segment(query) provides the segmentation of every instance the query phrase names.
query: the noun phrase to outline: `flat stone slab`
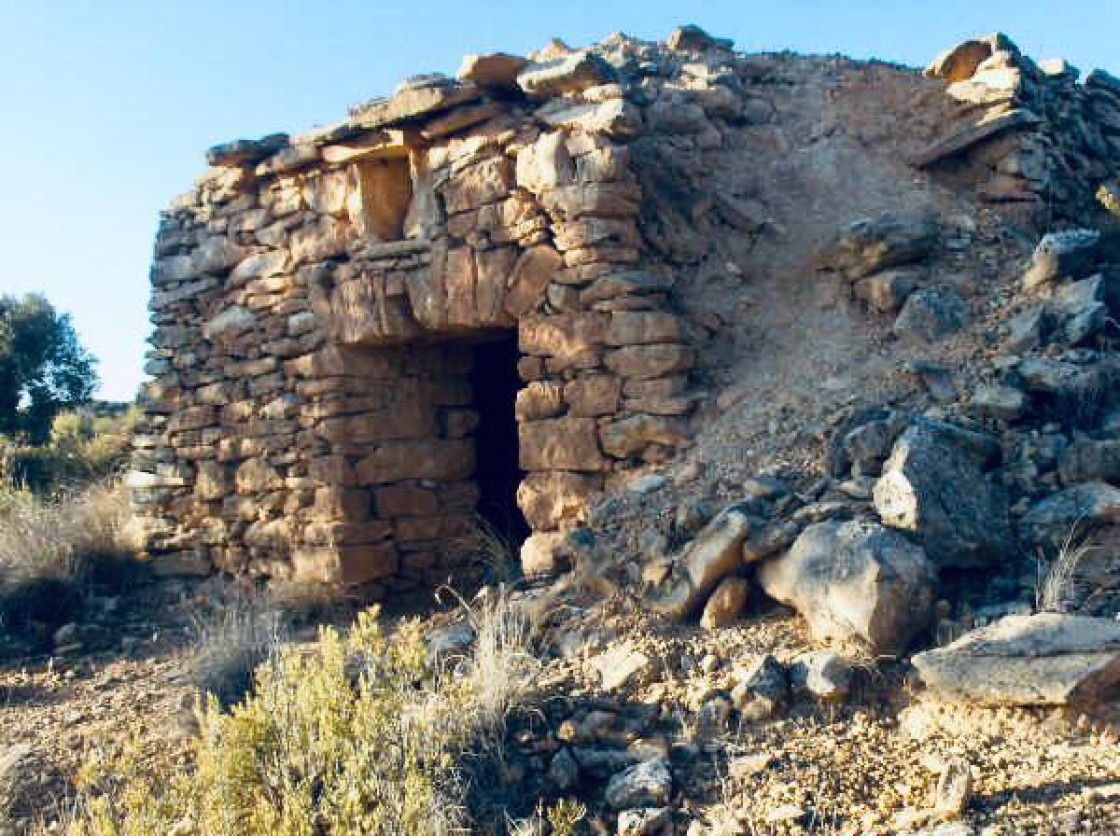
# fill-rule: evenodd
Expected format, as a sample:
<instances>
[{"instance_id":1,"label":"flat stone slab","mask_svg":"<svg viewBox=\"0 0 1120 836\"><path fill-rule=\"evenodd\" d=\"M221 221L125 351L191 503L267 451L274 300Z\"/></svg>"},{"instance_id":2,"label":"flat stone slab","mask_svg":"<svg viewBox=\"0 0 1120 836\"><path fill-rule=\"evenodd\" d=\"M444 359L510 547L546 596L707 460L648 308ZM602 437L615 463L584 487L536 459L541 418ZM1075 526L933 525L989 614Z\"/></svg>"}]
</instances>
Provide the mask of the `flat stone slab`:
<instances>
[{"instance_id":1,"label":"flat stone slab","mask_svg":"<svg viewBox=\"0 0 1120 836\"><path fill-rule=\"evenodd\" d=\"M1041 121L1039 117L1028 109L1016 109L992 116L988 116L973 124L933 144L917 155L912 164L919 168L926 168L942 160L959 154L978 144L1007 131L1032 127Z\"/></svg>"},{"instance_id":2,"label":"flat stone slab","mask_svg":"<svg viewBox=\"0 0 1120 836\"><path fill-rule=\"evenodd\" d=\"M969 633L947 646L915 655L912 661L929 690L941 696L987 706L1052 706L1101 701L1120 691L1120 622L1109 619L1052 613L1031 615L1013 615Z\"/></svg>"}]
</instances>

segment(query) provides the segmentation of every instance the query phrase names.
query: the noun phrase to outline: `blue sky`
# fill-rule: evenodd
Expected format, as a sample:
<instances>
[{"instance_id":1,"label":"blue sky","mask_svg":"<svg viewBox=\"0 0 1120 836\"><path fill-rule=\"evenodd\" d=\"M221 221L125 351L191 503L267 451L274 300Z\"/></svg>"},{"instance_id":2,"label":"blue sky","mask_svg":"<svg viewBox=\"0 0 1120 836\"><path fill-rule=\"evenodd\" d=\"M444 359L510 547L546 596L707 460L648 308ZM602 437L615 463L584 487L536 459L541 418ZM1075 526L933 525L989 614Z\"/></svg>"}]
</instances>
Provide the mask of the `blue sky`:
<instances>
[{"instance_id":1,"label":"blue sky","mask_svg":"<svg viewBox=\"0 0 1120 836\"><path fill-rule=\"evenodd\" d=\"M0 0L0 97L5 123L0 133L0 251L0 292L43 291L59 308L72 314L83 342L101 359L102 397L130 400L140 379L147 323L148 264L158 212L203 171L202 153L213 142L283 130L295 133L340 118L349 104L386 92L405 75L428 71L454 72L462 53L494 51L529 52L556 36L580 46L620 30L642 38L663 38L679 23L694 22L750 51L792 49L803 52L835 52L923 65L939 50L969 36L1003 29L1035 58L1066 57L1086 71L1098 65L1120 75L1120 0L1082 0L1058 5L1051 0L889 0L738 0L689 4L664 0L525 2L308 0Z\"/></svg>"}]
</instances>

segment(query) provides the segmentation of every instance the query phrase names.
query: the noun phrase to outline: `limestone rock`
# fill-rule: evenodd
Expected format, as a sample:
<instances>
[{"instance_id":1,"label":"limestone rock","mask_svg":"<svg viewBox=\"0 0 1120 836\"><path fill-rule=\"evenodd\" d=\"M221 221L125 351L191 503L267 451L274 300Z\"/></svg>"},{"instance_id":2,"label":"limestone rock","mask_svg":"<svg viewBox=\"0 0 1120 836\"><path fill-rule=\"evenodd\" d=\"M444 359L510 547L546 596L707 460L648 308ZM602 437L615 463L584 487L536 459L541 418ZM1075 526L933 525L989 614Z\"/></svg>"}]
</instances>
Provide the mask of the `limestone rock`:
<instances>
[{"instance_id":1,"label":"limestone rock","mask_svg":"<svg viewBox=\"0 0 1120 836\"><path fill-rule=\"evenodd\" d=\"M515 87L517 83L517 76L528 63L524 58L504 53L495 53L484 55L471 54L464 56L457 73L459 80L474 83L481 87Z\"/></svg>"},{"instance_id":2,"label":"limestone rock","mask_svg":"<svg viewBox=\"0 0 1120 836\"><path fill-rule=\"evenodd\" d=\"M350 109L350 120L356 126L367 130L396 124L408 120L443 111L455 106L477 101L483 93L477 85L456 83L450 79L437 76L412 84L403 85L389 98L375 100Z\"/></svg>"},{"instance_id":3,"label":"limestone rock","mask_svg":"<svg viewBox=\"0 0 1120 836\"><path fill-rule=\"evenodd\" d=\"M928 214L911 214L907 215L885 215L855 222L820 254L818 261L821 267L840 273L853 281L886 269L920 261L931 252L938 239L939 230L935 218Z\"/></svg>"},{"instance_id":4,"label":"limestone rock","mask_svg":"<svg viewBox=\"0 0 1120 836\"><path fill-rule=\"evenodd\" d=\"M807 653L796 659L790 669L790 677L792 688L806 691L822 701L836 701L844 699L851 689L854 676L852 664L840 654L830 650L820 650Z\"/></svg>"},{"instance_id":5,"label":"limestone rock","mask_svg":"<svg viewBox=\"0 0 1120 836\"><path fill-rule=\"evenodd\" d=\"M942 817L955 818L964 815L972 796L972 772L968 762L959 758L954 758L945 764L941 771L934 795L933 809Z\"/></svg>"},{"instance_id":6,"label":"limestone rock","mask_svg":"<svg viewBox=\"0 0 1120 836\"><path fill-rule=\"evenodd\" d=\"M237 167L256 163L289 145L289 135L281 133L269 135L257 140L240 139L213 146L206 153L207 163L212 166Z\"/></svg>"},{"instance_id":7,"label":"limestone rock","mask_svg":"<svg viewBox=\"0 0 1120 836\"><path fill-rule=\"evenodd\" d=\"M667 47L674 51L703 52L715 47L730 49L734 43L728 39L716 39L700 27L694 24L689 24L678 28L671 33L666 42Z\"/></svg>"},{"instance_id":8,"label":"limestone rock","mask_svg":"<svg viewBox=\"0 0 1120 836\"><path fill-rule=\"evenodd\" d=\"M563 792L571 789L577 785L579 780L579 766L575 759L567 748L563 748L553 756L548 768L547 777L554 788L558 791Z\"/></svg>"},{"instance_id":9,"label":"limestone rock","mask_svg":"<svg viewBox=\"0 0 1120 836\"><path fill-rule=\"evenodd\" d=\"M1063 705L1097 701L1115 694L1120 686L1120 621L1052 613L1013 615L966 635L949 645L916 655L912 661L925 684L937 695L983 705Z\"/></svg>"},{"instance_id":10,"label":"limestone rock","mask_svg":"<svg viewBox=\"0 0 1120 836\"><path fill-rule=\"evenodd\" d=\"M918 154L913 161L914 165L919 168L928 168L946 159L954 157L977 145L1007 132L1031 128L1039 124L1041 120L1037 114L1025 108L1006 110L987 115L939 140Z\"/></svg>"},{"instance_id":11,"label":"limestone rock","mask_svg":"<svg viewBox=\"0 0 1120 836\"><path fill-rule=\"evenodd\" d=\"M868 521L823 522L807 527L786 555L760 564L757 578L764 591L771 597L796 609L808 621L813 637L819 640L858 640L866 643L875 654L897 654L905 649L913 637L930 623L937 571L926 558L922 549L897 533Z\"/></svg>"},{"instance_id":12,"label":"limestone rock","mask_svg":"<svg viewBox=\"0 0 1120 836\"><path fill-rule=\"evenodd\" d=\"M985 38L969 40L947 50L937 56L926 69L924 74L929 77L943 79L950 82L957 82L971 78L980 66L998 51L1018 52L1017 48L1005 34L997 33Z\"/></svg>"},{"instance_id":13,"label":"limestone rock","mask_svg":"<svg viewBox=\"0 0 1120 836\"><path fill-rule=\"evenodd\" d=\"M604 797L607 805L613 810L624 810L647 807L660 807L669 804L672 788L672 777L667 760L662 759L654 759L637 764L611 777L607 785Z\"/></svg>"},{"instance_id":14,"label":"limestone rock","mask_svg":"<svg viewBox=\"0 0 1120 836\"><path fill-rule=\"evenodd\" d=\"M885 525L917 535L929 558L938 566L984 566L1001 561L1013 548L1008 501L1005 490L982 472L976 460L948 441L942 425L923 423L910 428L899 438L874 489L875 507Z\"/></svg>"},{"instance_id":15,"label":"limestone rock","mask_svg":"<svg viewBox=\"0 0 1120 836\"><path fill-rule=\"evenodd\" d=\"M1100 239L1100 234L1097 230L1075 229L1047 234L1036 247L1022 281L1024 289L1031 290L1063 277L1082 278L1090 268Z\"/></svg>"},{"instance_id":16,"label":"limestone rock","mask_svg":"<svg viewBox=\"0 0 1120 836\"><path fill-rule=\"evenodd\" d=\"M556 574L567 569L568 565L565 555L565 534L549 530L548 532L535 532L525 539L520 548L520 561L523 574L527 577L533 577Z\"/></svg>"},{"instance_id":17,"label":"limestone rock","mask_svg":"<svg viewBox=\"0 0 1120 836\"><path fill-rule=\"evenodd\" d=\"M639 454L651 444L657 444L668 447L680 446L687 438L687 433L679 420L666 416L638 414L609 423L600 430L600 441L602 449L606 454L618 459L626 459Z\"/></svg>"},{"instance_id":18,"label":"limestone rock","mask_svg":"<svg viewBox=\"0 0 1120 836\"><path fill-rule=\"evenodd\" d=\"M969 409L976 414L996 420L1008 422L1015 421L1025 413L1029 406L1028 398L1022 391L1014 387L993 385L981 385L973 393L969 402Z\"/></svg>"},{"instance_id":19,"label":"limestone rock","mask_svg":"<svg viewBox=\"0 0 1120 836\"><path fill-rule=\"evenodd\" d=\"M1120 440L1114 439L1097 440L1083 439L1075 442L1064 450L1059 460L1059 475L1064 486L1070 486L1093 481L1115 484L1120 481Z\"/></svg>"},{"instance_id":20,"label":"limestone rock","mask_svg":"<svg viewBox=\"0 0 1120 836\"><path fill-rule=\"evenodd\" d=\"M786 669L769 654L753 659L744 666L737 665L733 673L737 681L729 694L731 704L739 713L739 721L745 723L764 722L780 716L789 705L789 683Z\"/></svg>"},{"instance_id":21,"label":"limestone rock","mask_svg":"<svg viewBox=\"0 0 1120 836\"><path fill-rule=\"evenodd\" d=\"M530 526L537 531L550 531L561 527L584 522L588 511L588 501L599 485L595 479L582 474L557 471L528 473L518 486L516 498L518 505Z\"/></svg>"},{"instance_id":22,"label":"limestone rock","mask_svg":"<svg viewBox=\"0 0 1120 836\"><path fill-rule=\"evenodd\" d=\"M918 276L914 270L904 268L879 272L859 279L854 286L856 296L878 311L886 313L898 311L918 285Z\"/></svg>"},{"instance_id":23,"label":"limestone rock","mask_svg":"<svg viewBox=\"0 0 1120 836\"><path fill-rule=\"evenodd\" d=\"M725 577L717 586L704 606L700 621L702 628L713 630L728 626L738 620L746 604L750 590L749 582L743 577Z\"/></svg>"},{"instance_id":24,"label":"limestone rock","mask_svg":"<svg viewBox=\"0 0 1120 836\"><path fill-rule=\"evenodd\" d=\"M564 417L546 420L521 422L518 427L520 467L528 471L559 470L581 472L592 472L606 469L606 462L599 446L595 421L589 418Z\"/></svg>"},{"instance_id":25,"label":"limestone rock","mask_svg":"<svg viewBox=\"0 0 1120 836\"><path fill-rule=\"evenodd\" d=\"M1049 321L1043 338L1045 342L1073 346L1085 343L1102 331L1108 323L1110 314L1106 299L1105 277L1099 275L1061 286L1045 306Z\"/></svg>"},{"instance_id":26,"label":"limestone rock","mask_svg":"<svg viewBox=\"0 0 1120 836\"><path fill-rule=\"evenodd\" d=\"M616 80L616 71L602 57L587 51L579 51L545 63L531 63L517 75L517 85L531 98L543 99L572 94Z\"/></svg>"},{"instance_id":27,"label":"limestone rock","mask_svg":"<svg viewBox=\"0 0 1120 836\"><path fill-rule=\"evenodd\" d=\"M967 304L957 295L949 291L930 289L921 289L909 295L893 326L894 334L927 343L936 342L961 330L968 325L970 318Z\"/></svg>"},{"instance_id":28,"label":"limestone rock","mask_svg":"<svg viewBox=\"0 0 1120 836\"><path fill-rule=\"evenodd\" d=\"M1101 482L1089 482L1057 492L1033 505L1021 519L1019 525L1020 536L1030 545L1045 547L1053 552L1059 550L1072 537L1082 536L1101 526L1120 524L1120 489Z\"/></svg>"},{"instance_id":29,"label":"limestone rock","mask_svg":"<svg viewBox=\"0 0 1120 836\"><path fill-rule=\"evenodd\" d=\"M743 542L750 532L752 520L744 506L733 505L723 511L710 521L677 559L675 565L675 576L670 582L670 586L650 602L654 609L676 618L683 618L696 609L710 592L741 563Z\"/></svg>"},{"instance_id":30,"label":"limestone rock","mask_svg":"<svg viewBox=\"0 0 1120 836\"><path fill-rule=\"evenodd\" d=\"M651 807L623 811L619 813L616 832L617 836L655 836L666 833L666 828L671 824L672 814L671 807Z\"/></svg>"},{"instance_id":31,"label":"limestone rock","mask_svg":"<svg viewBox=\"0 0 1120 836\"><path fill-rule=\"evenodd\" d=\"M599 676L602 688L609 692L617 691L646 677L652 671L652 659L626 642L615 646L603 653L589 660L588 664Z\"/></svg>"}]
</instances>

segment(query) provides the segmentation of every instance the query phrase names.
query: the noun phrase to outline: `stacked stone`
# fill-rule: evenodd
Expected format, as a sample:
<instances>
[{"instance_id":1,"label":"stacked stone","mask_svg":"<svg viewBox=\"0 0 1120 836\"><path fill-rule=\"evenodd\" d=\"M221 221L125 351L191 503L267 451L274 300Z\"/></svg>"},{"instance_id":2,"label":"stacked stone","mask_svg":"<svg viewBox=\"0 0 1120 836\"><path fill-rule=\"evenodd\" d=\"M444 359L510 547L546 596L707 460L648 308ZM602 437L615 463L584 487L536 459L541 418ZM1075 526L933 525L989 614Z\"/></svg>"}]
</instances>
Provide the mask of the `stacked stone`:
<instances>
[{"instance_id":1,"label":"stacked stone","mask_svg":"<svg viewBox=\"0 0 1120 836\"><path fill-rule=\"evenodd\" d=\"M534 532L559 532L585 519L588 503L613 475L668 456L688 439L687 415L697 399L687 386L693 355L683 322L671 309L672 270L650 254L638 225L643 195L628 147L651 121L666 131L663 89L681 107L685 91L719 110L723 87L690 77L674 87L665 76L681 77L682 58L665 59L662 48L616 38L599 48L575 52L556 46L533 62L507 55L469 56L456 80L434 75L407 80L391 97L355 107L344 122L297 138L279 135L218 145L207 154L212 169L164 215L156 243L151 308L155 327L132 475L138 542L167 573L227 571L367 586L371 594L445 580L463 553L453 545L471 534L476 503L470 344L516 328L523 386L516 400L521 466L527 473L517 498ZM676 38L679 51L730 61L726 46L690 29Z\"/></svg>"},{"instance_id":2,"label":"stacked stone","mask_svg":"<svg viewBox=\"0 0 1120 836\"><path fill-rule=\"evenodd\" d=\"M1079 84L1079 71L1064 60L1035 63L1001 33L983 39L968 41L939 56L925 74L949 82L945 93L960 104L963 124L921 154L916 162L923 168L959 159L979 170L978 193L991 202L1024 204L1033 209L1034 221L1046 225L1061 216L1078 217L1094 199L1112 212L1109 202L1118 196L1115 171L1120 163L1120 80L1099 69L1092 72Z\"/></svg>"}]
</instances>

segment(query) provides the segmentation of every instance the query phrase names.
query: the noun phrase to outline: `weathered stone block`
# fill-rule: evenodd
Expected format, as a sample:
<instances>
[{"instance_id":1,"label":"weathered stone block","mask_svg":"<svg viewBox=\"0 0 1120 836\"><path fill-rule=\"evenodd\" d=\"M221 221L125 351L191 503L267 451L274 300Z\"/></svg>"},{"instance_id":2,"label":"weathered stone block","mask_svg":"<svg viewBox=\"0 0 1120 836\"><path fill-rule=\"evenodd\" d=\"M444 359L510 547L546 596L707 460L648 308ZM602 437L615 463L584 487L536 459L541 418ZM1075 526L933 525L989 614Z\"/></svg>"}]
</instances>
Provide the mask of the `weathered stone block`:
<instances>
[{"instance_id":1,"label":"weathered stone block","mask_svg":"<svg viewBox=\"0 0 1120 836\"><path fill-rule=\"evenodd\" d=\"M529 421L553 418L561 414L564 410L564 389L561 383L557 381L533 381L516 394L515 409L515 415L519 421Z\"/></svg>"},{"instance_id":2,"label":"weathered stone block","mask_svg":"<svg viewBox=\"0 0 1120 836\"><path fill-rule=\"evenodd\" d=\"M544 471L551 470L592 472L606 469L606 462L599 448L595 420L588 418L569 417L549 420L522 422L519 426L519 455L521 469L529 471Z\"/></svg>"},{"instance_id":3,"label":"weathered stone block","mask_svg":"<svg viewBox=\"0 0 1120 836\"><path fill-rule=\"evenodd\" d=\"M376 511L379 517L387 518L401 516L427 516L435 514L439 507L438 498L433 490L410 485L395 485L376 489L374 494Z\"/></svg>"},{"instance_id":4,"label":"weathered stone block","mask_svg":"<svg viewBox=\"0 0 1120 836\"><path fill-rule=\"evenodd\" d=\"M621 381L616 376L601 374L592 374L579 377L566 383L563 390L563 398L572 415L588 417L612 414L617 411L620 397Z\"/></svg>"},{"instance_id":5,"label":"weathered stone block","mask_svg":"<svg viewBox=\"0 0 1120 836\"><path fill-rule=\"evenodd\" d=\"M684 345L668 344L629 346L608 352L605 358L605 364L613 372L627 378L647 379L671 375L690 369L695 358L692 349Z\"/></svg>"},{"instance_id":6,"label":"weathered stone block","mask_svg":"<svg viewBox=\"0 0 1120 836\"><path fill-rule=\"evenodd\" d=\"M523 317L518 324L518 337L519 349L526 354L564 358L576 356L603 343L607 320L605 315L595 312Z\"/></svg>"},{"instance_id":7,"label":"weathered stone block","mask_svg":"<svg viewBox=\"0 0 1120 836\"><path fill-rule=\"evenodd\" d=\"M323 520L360 521L368 518L370 509L370 495L368 491L356 488L325 487L316 489L313 509L316 517Z\"/></svg>"},{"instance_id":8,"label":"weathered stone block","mask_svg":"<svg viewBox=\"0 0 1120 836\"><path fill-rule=\"evenodd\" d=\"M657 311L615 311L610 314L610 320L606 331L605 340L608 345L617 346L664 343L679 343L684 335L680 320L675 314Z\"/></svg>"},{"instance_id":9,"label":"weathered stone block","mask_svg":"<svg viewBox=\"0 0 1120 836\"><path fill-rule=\"evenodd\" d=\"M530 527L536 531L548 531L584 522L586 518L590 496L601 487L598 478L576 473L553 471L528 473L517 489L517 503Z\"/></svg>"},{"instance_id":10,"label":"weathered stone block","mask_svg":"<svg viewBox=\"0 0 1120 836\"><path fill-rule=\"evenodd\" d=\"M392 441L381 444L370 454L357 463L357 474L359 483L365 485L383 484L408 479L454 480L468 478L475 470L474 444L468 439L427 439L415 441Z\"/></svg>"}]
</instances>

